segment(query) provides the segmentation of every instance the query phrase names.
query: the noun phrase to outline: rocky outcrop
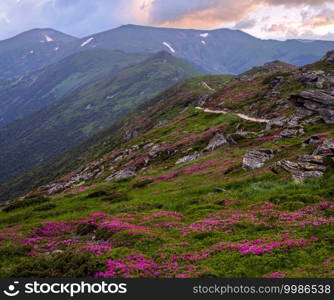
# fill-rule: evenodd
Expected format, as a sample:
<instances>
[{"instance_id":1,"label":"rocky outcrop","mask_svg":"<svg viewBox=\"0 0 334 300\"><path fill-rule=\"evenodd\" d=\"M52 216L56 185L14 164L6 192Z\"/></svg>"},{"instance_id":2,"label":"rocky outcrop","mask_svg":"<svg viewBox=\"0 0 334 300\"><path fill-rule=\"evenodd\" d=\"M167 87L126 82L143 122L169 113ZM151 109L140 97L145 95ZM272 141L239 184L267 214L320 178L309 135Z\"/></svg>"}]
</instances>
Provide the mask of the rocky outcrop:
<instances>
[{"instance_id":1,"label":"rocky outcrop","mask_svg":"<svg viewBox=\"0 0 334 300\"><path fill-rule=\"evenodd\" d=\"M280 132L278 136L276 136L275 140L279 140L287 138L293 138L299 136L297 135L302 135L304 134L304 130L303 129L287 128Z\"/></svg>"},{"instance_id":2,"label":"rocky outcrop","mask_svg":"<svg viewBox=\"0 0 334 300\"><path fill-rule=\"evenodd\" d=\"M196 153L189 155L188 155L184 157L179 159L176 163L176 165L177 165L190 162L196 160L202 156L202 153L196 152Z\"/></svg>"},{"instance_id":3,"label":"rocky outcrop","mask_svg":"<svg viewBox=\"0 0 334 300\"><path fill-rule=\"evenodd\" d=\"M130 129L126 131L124 135L124 139L127 141L128 141L138 136L139 136L140 133L137 130L133 129L134 130Z\"/></svg>"},{"instance_id":4,"label":"rocky outcrop","mask_svg":"<svg viewBox=\"0 0 334 300\"><path fill-rule=\"evenodd\" d=\"M334 51L329 51L323 59L323 61L324 61L330 64L334 63Z\"/></svg>"},{"instance_id":5,"label":"rocky outcrop","mask_svg":"<svg viewBox=\"0 0 334 300\"><path fill-rule=\"evenodd\" d=\"M299 79L305 86L314 87L314 88L323 89L324 87L324 85L327 80L327 78L324 71L318 70L320 71L310 71L302 73L302 74Z\"/></svg>"},{"instance_id":6,"label":"rocky outcrop","mask_svg":"<svg viewBox=\"0 0 334 300\"><path fill-rule=\"evenodd\" d=\"M224 134L217 132L213 138L210 141L208 145L205 149L205 151L213 151L218 148L223 146L228 145L230 144L229 139Z\"/></svg>"},{"instance_id":7,"label":"rocky outcrop","mask_svg":"<svg viewBox=\"0 0 334 300\"><path fill-rule=\"evenodd\" d=\"M287 160L283 160L278 162L277 163L273 170L274 172L279 173L282 171L285 171L291 174L295 181L301 183L306 179L315 178L319 178L323 176L327 168L324 164L324 160L322 156L310 155L299 156L299 161L295 162Z\"/></svg>"},{"instance_id":8,"label":"rocky outcrop","mask_svg":"<svg viewBox=\"0 0 334 300\"><path fill-rule=\"evenodd\" d=\"M128 179L136 176L136 174L134 170L130 169L124 169L107 177L105 181L111 181L117 179L115 180Z\"/></svg>"},{"instance_id":9,"label":"rocky outcrop","mask_svg":"<svg viewBox=\"0 0 334 300\"><path fill-rule=\"evenodd\" d=\"M102 176L104 172L105 168L103 164L105 162L102 160L96 161L90 163L85 167L83 167L76 171L63 177L57 182L52 183L48 185L43 186L38 190L45 192L50 195L54 194L76 187L80 186L91 180L96 179Z\"/></svg>"},{"instance_id":10,"label":"rocky outcrop","mask_svg":"<svg viewBox=\"0 0 334 300\"><path fill-rule=\"evenodd\" d=\"M291 95L290 100L297 106L302 107L310 111L317 112L322 117L323 121L327 124L334 124L334 92L327 91L323 90L312 90L308 91L304 91L298 94Z\"/></svg>"},{"instance_id":11,"label":"rocky outcrop","mask_svg":"<svg viewBox=\"0 0 334 300\"><path fill-rule=\"evenodd\" d=\"M314 153L316 155L330 156L334 156L334 139L327 139L321 142L320 142L317 148Z\"/></svg>"},{"instance_id":12,"label":"rocky outcrop","mask_svg":"<svg viewBox=\"0 0 334 300\"><path fill-rule=\"evenodd\" d=\"M265 163L274 158L275 152L277 152L273 149L258 149L256 150L251 150L247 152L243 159L243 169L248 170L252 170L256 169L261 168L265 165Z\"/></svg>"},{"instance_id":13,"label":"rocky outcrop","mask_svg":"<svg viewBox=\"0 0 334 300\"><path fill-rule=\"evenodd\" d=\"M306 179L311 178L317 178L322 177L327 169L326 160L327 157L334 157L334 139L327 139L322 141L319 136L312 136L303 142L303 146L312 145L317 147L315 151L310 155L305 155L299 156L298 160L294 162L286 160L279 161L273 169L274 172L279 173L283 171L290 173L296 182L302 182Z\"/></svg>"}]
</instances>

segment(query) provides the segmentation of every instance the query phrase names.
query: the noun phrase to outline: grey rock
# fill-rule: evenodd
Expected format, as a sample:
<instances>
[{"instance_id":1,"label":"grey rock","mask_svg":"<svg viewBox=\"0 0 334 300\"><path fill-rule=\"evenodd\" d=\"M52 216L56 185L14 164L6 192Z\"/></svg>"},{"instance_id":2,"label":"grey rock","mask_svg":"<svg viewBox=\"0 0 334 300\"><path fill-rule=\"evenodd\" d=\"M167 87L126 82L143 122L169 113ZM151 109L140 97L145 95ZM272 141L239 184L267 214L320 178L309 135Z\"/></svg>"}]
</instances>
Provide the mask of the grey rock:
<instances>
[{"instance_id":1,"label":"grey rock","mask_svg":"<svg viewBox=\"0 0 334 300\"><path fill-rule=\"evenodd\" d=\"M65 188L66 187L62 184L54 183L56 184L52 184L48 186L46 187L48 187L47 192L49 195L57 193L63 191Z\"/></svg>"},{"instance_id":2,"label":"grey rock","mask_svg":"<svg viewBox=\"0 0 334 300\"><path fill-rule=\"evenodd\" d=\"M126 179L131 178L136 176L136 174L134 170L130 169L125 169L111 175L104 180L107 181L111 181L115 179Z\"/></svg>"},{"instance_id":3,"label":"grey rock","mask_svg":"<svg viewBox=\"0 0 334 300\"><path fill-rule=\"evenodd\" d=\"M150 148L154 146L154 143L152 142L149 143L143 146L144 151L145 150Z\"/></svg>"},{"instance_id":4,"label":"grey rock","mask_svg":"<svg viewBox=\"0 0 334 300\"><path fill-rule=\"evenodd\" d=\"M325 61L329 63L334 63L334 51L330 51L330 53L329 51L323 59Z\"/></svg>"},{"instance_id":5,"label":"grey rock","mask_svg":"<svg viewBox=\"0 0 334 300\"><path fill-rule=\"evenodd\" d=\"M334 124L334 110L326 109L321 109L320 108L319 113L326 124Z\"/></svg>"},{"instance_id":6,"label":"grey rock","mask_svg":"<svg viewBox=\"0 0 334 300\"><path fill-rule=\"evenodd\" d=\"M299 135L305 134L303 129L298 129L286 128L288 129L284 129L276 138L276 140L278 140L286 138L293 138Z\"/></svg>"},{"instance_id":7,"label":"grey rock","mask_svg":"<svg viewBox=\"0 0 334 300\"><path fill-rule=\"evenodd\" d=\"M162 127L166 125L171 121L167 120L163 120L159 122L153 127L156 128Z\"/></svg>"},{"instance_id":8,"label":"grey rock","mask_svg":"<svg viewBox=\"0 0 334 300\"><path fill-rule=\"evenodd\" d=\"M328 91L322 90L312 90L308 91L304 91L298 94L291 95L291 100L295 103L305 107L308 109L313 110L311 109L316 109L321 105L329 106L334 107L334 96L329 93Z\"/></svg>"},{"instance_id":9,"label":"grey rock","mask_svg":"<svg viewBox=\"0 0 334 300\"><path fill-rule=\"evenodd\" d=\"M318 71L309 71L301 75L300 79L305 85L315 87L321 89L324 87L324 84L326 80L325 72L320 70Z\"/></svg>"},{"instance_id":10,"label":"grey rock","mask_svg":"<svg viewBox=\"0 0 334 300\"><path fill-rule=\"evenodd\" d=\"M216 133L215 135L210 141L208 145L205 149L205 151L212 151L222 146L228 145L230 144L227 138L226 138L224 134L220 133Z\"/></svg>"},{"instance_id":11,"label":"grey rock","mask_svg":"<svg viewBox=\"0 0 334 300\"><path fill-rule=\"evenodd\" d=\"M326 139L321 143L315 151L314 154L316 155L333 156L334 154L334 139Z\"/></svg>"},{"instance_id":12,"label":"grey rock","mask_svg":"<svg viewBox=\"0 0 334 300\"><path fill-rule=\"evenodd\" d=\"M302 146L305 147L309 145L318 146L321 142L321 141L320 137L316 136L312 136L308 138L303 141Z\"/></svg>"},{"instance_id":13,"label":"grey rock","mask_svg":"<svg viewBox=\"0 0 334 300\"><path fill-rule=\"evenodd\" d=\"M309 178L318 178L323 176L326 170L326 166L322 165L323 161L322 157L309 155L305 155L300 157L298 162L294 162L287 160L278 161L274 169L275 172L285 171L291 174L295 181L300 183Z\"/></svg>"},{"instance_id":14,"label":"grey rock","mask_svg":"<svg viewBox=\"0 0 334 300\"><path fill-rule=\"evenodd\" d=\"M248 170L252 170L260 168L264 166L266 162L274 158L275 152L275 150L271 149L259 149L255 150L251 150L247 152L243 159L243 169Z\"/></svg>"},{"instance_id":15,"label":"grey rock","mask_svg":"<svg viewBox=\"0 0 334 300\"><path fill-rule=\"evenodd\" d=\"M297 106L302 107L310 111L317 112L321 116L325 123L330 124L334 124L334 97L333 92L322 90L313 90L309 91L304 91L298 94L291 95L290 100Z\"/></svg>"},{"instance_id":16,"label":"grey rock","mask_svg":"<svg viewBox=\"0 0 334 300\"><path fill-rule=\"evenodd\" d=\"M138 136L139 134L140 133L136 130L130 130L132 129L128 130L125 132L125 136L124 137L126 141L128 141Z\"/></svg>"},{"instance_id":17,"label":"grey rock","mask_svg":"<svg viewBox=\"0 0 334 300\"><path fill-rule=\"evenodd\" d=\"M179 159L176 163L176 165L177 165L190 162L195 160L201 157L202 155L202 153L196 152L196 153L189 155L188 155L184 157Z\"/></svg>"},{"instance_id":18,"label":"grey rock","mask_svg":"<svg viewBox=\"0 0 334 300\"><path fill-rule=\"evenodd\" d=\"M155 145L157 146L154 146L151 150L148 155L150 156L148 157L155 158L159 155L161 149L160 145Z\"/></svg>"},{"instance_id":19,"label":"grey rock","mask_svg":"<svg viewBox=\"0 0 334 300\"><path fill-rule=\"evenodd\" d=\"M222 188L214 188L213 191L215 193L222 193L227 192L226 189Z\"/></svg>"}]
</instances>

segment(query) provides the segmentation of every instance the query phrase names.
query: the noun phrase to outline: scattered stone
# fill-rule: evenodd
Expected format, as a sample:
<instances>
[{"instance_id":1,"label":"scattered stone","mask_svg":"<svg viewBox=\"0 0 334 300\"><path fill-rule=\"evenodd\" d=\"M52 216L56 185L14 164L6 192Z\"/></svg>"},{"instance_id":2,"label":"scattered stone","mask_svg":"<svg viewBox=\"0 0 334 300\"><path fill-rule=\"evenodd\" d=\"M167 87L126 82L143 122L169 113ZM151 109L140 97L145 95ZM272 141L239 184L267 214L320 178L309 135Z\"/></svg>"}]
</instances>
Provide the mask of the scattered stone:
<instances>
[{"instance_id":1,"label":"scattered stone","mask_svg":"<svg viewBox=\"0 0 334 300\"><path fill-rule=\"evenodd\" d=\"M214 188L213 191L215 193L222 193L226 192L226 189L222 188Z\"/></svg>"},{"instance_id":2,"label":"scattered stone","mask_svg":"<svg viewBox=\"0 0 334 300\"><path fill-rule=\"evenodd\" d=\"M248 170L252 170L260 168L264 166L266 162L274 158L275 153L275 149L258 149L256 150L251 150L247 152L243 159L243 169Z\"/></svg>"},{"instance_id":3,"label":"scattered stone","mask_svg":"<svg viewBox=\"0 0 334 300\"><path fill-rule=\"evenodd\" d=\"M176 163L176 165L177 165L190 162L195 160L201 157L202 155L202 153L196 152L196 153L189 155L188 155L184 157L179 159Z\"/></svg>"},{"instance_id":4,"label":"scattered stone","mask_svg":"<svg viewBox=\"0 0 334 300\"><path fill-rule=\"evenodd\" d=\"M153 127L156 128L162 127L166 125L171 121L167 120L163 120L159 122Z\"/></svg>"}]
</instances>

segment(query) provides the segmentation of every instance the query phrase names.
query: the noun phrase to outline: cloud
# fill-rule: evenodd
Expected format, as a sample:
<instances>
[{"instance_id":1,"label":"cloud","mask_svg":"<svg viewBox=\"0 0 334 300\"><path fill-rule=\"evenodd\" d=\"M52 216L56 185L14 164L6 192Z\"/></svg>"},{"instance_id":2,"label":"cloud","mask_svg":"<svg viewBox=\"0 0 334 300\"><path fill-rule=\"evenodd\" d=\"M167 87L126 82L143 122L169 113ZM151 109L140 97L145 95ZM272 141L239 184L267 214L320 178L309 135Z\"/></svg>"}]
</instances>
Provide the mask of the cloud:
<instances>
[{"instance_id":1,"label":"cloud","mask_svg":"<svg viewBox=\"0 0 334 300\"><path fill-rule=\"evenodd\" d=\"M304 15L304 23L306 26L317 27L325 26L334 24L334 9L326 8L325 8L320 11L320 12L313 16L308 15Z\"/></svg>"},{"instance_id":2,"label":"cloud","mask_svg":"<svg viewBox=\"0 0 334 300\"><path fill-rule=\"evenodd\" d=\"M257 23L258 22L254 19L245 19L247 20L243 20L237 23L236 24L234 27L236 29L240 29L238 30L253 28Z\"/></svg>"},{"instance_id":3,"label":"cloud","mask_svg":"<svg viewBox=\"0 0 334 300\"><path fill-rule=\"evenodd\" d=\"M169 25L175 27L189 27L189 25L197 27L201 26L210 27L214 27L224 23L234 21L238 22L250 13L263 6L279 6L294 7L302 5L306 5L314 7L322 5L326 3L334 3L334 0L237 0L182 0L156 0L152 2L151 15L151 20L153 24Z\"/></svg>"},{"instance_id":4,"label":"cloud","mask_svg":"<svg viewBox=\"0 0 334 300\"><path fill-rule=\"evenodd\" d=\"M321 34L313 30L334 24L334 0L18 0L0 0L0 39L5 38L29 29L39 27L51 27L76 36L86 36L93 33L113 28L127 23L157 26L204 29L212 29L220 27L229 27L243 30L259 36L264 33L264 38L282 36L296 32L300 34L310 31L317 35ZM291 18L285 16L292 10L296 11L296 15ZM327 34L330 30L322 30L321 35ZM290 28L286 28L288 22ZM295 19L300 20L298 24Z\"/></svg>"}]
</instances>

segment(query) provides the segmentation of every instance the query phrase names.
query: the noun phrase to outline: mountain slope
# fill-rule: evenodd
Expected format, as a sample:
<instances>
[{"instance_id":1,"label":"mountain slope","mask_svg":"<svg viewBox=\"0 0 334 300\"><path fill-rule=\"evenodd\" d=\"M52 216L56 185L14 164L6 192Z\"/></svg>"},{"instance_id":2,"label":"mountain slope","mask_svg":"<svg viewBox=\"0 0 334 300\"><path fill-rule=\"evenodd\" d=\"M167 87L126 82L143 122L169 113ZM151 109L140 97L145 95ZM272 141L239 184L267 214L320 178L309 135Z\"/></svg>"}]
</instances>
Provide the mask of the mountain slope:
<instances>
[{"instance_id":1,"label":"mountain slope","mask_svg":"<svg viewBox=\"0 0 334 300\"><path fill-rule=\"evenodd\" d=\"M58 167L66 170L66 163L81 157L82 166L70 166L66 175L59 173L57 179L30 192L22 199L5 204L0 213L1 242L3 257L0 263L0 274L4 276L36 277L171 277L175 278L198 277L242 278L247 277L319 277L332 278L334 269L333 243L334 221L334 160L333 100L334 51L319 62L299 69L279 62L274 62L236 77L232 80L218 76L193 79L167 90L142 105L126 119L105 130L59 161ZM50 173L61 171L54 162L50 167Z\"/></svg>"},{"instance_id":2,"label":"mountain slope","mask_svg":"<svg viewBox=\"0 0 334 300\"><path fill-rule=\"evenodd\" d=\"M81 142L105 126L113 122L116 118L129 111L135 105L143 102L155 94L182 79L200 74L201 73L189 65L165 52L161 52L154 55L143 62L123 69L113 76L100 80L82 88L63 100L52 104L26 117L0 129L0 138L2 142L0 146L1 167L0 174L0 182L31 168L44 161L48 160Z\"/></svg>"},{"instance_id":3,"label":"mountain slope","mask_svg":"<svg viewBox=\"0 0 334 300\"><path fill-rule=\"evenodd\" d=\"M131 25L126 25L118 28L86 37L73 43L74 48L70 51L80 51L93 48L114 49L118 49L130 52L155 52L164 50L191 63L209 73L225 73L239 74L255 66L259 66L269 61L279 60L299 66L313 62L319 59L328 51L334 49L334 42L320 41L309 41L289 40L284 42L272 40L264 40L258 39L241 31L225 29L213 30L209 31L160 28Z\"/></svg>"},{"instance_id":4,"label":"mountain slope","mask_svg":"<svg viewBox=\"0 0 334 300\"><path fill-rule=\"evenodd\" d=\"M67 49L65 53L65 47L76 40L76 38L52 29L34 29L20 34L12 38L0 41L0 54L1 58L0 65L0 81L7 80L14 77L23 75L39 69L43 67L59 60L69 54Z\"/></svg>"},{"instance_id":5,"label":"mountain slope","mask_svg":"<svg viewBox=\"0 0 334 300\"><path fill-rule=\"evenodd\" d=\"M92 50L74 54L54 64L19 78L6 82L0 83L0 101L1 105L0 112L0 127L8 124L63 98L80 87L107 76L111 76L124 67L137 63L145 59L149 55L136 53L128 54L120 51L104 50Z\"/></svg>"}]
</instances>

